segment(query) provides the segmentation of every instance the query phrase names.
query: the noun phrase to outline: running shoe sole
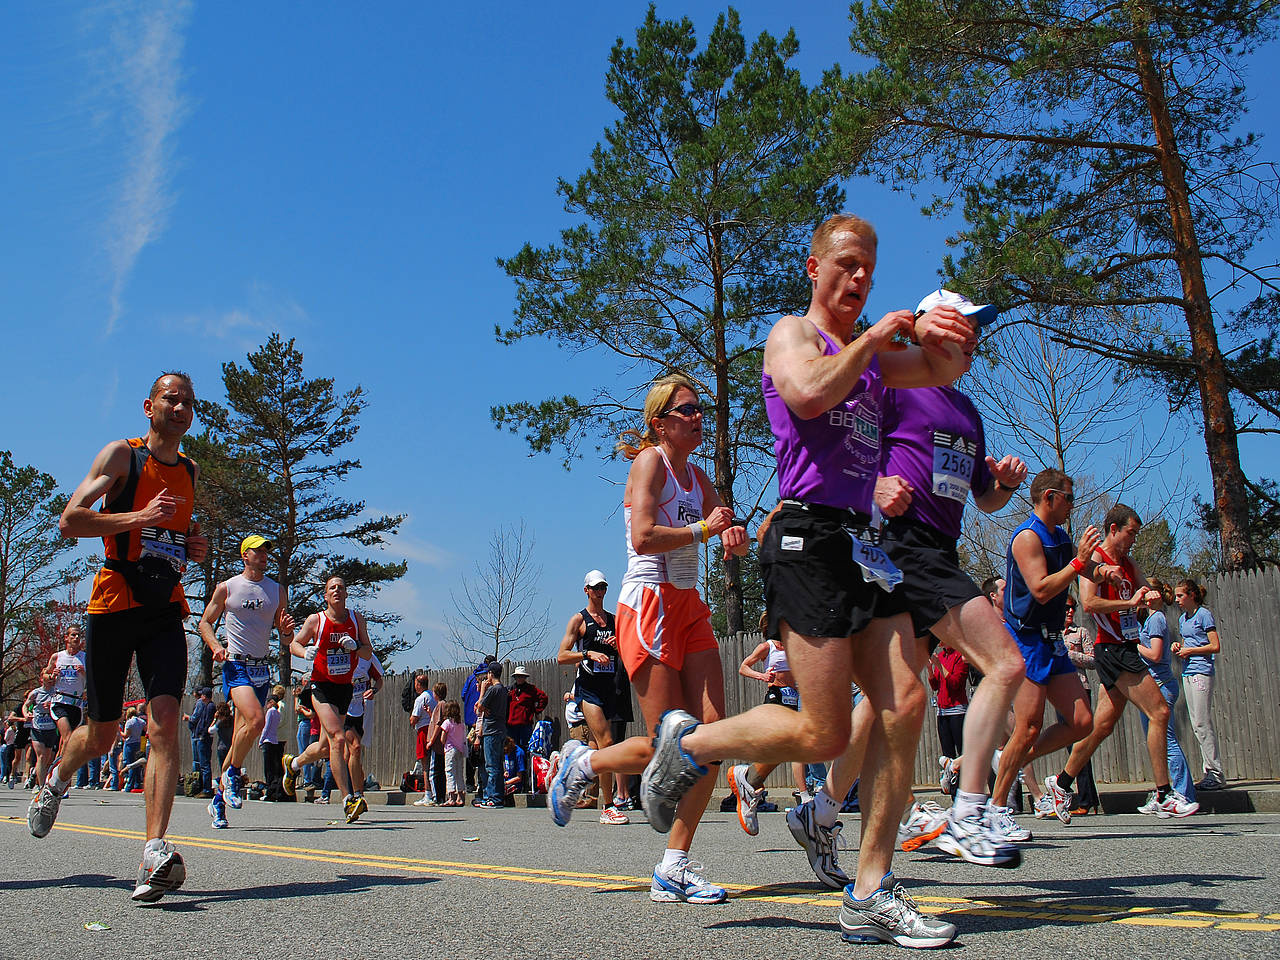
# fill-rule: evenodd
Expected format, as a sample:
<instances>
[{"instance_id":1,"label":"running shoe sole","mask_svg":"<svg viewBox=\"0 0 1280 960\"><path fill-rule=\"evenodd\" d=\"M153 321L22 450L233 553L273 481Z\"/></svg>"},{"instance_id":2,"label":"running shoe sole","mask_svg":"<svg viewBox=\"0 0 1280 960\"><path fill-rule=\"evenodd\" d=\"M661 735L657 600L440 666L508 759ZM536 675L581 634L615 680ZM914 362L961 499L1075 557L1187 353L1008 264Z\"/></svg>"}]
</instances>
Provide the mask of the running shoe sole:
<instances>
[{"instance_id":1,"label":"running shoe sole","mask_svg":"<svg viewBox=\"0 0 1280 960\"><path fill-rule=\"evenodd\" d=\"M743 813L744 799L740 791L735 773L738 767L731 768L728 780L730 788L737 801L736 809L740 825L746 834L756 836L759 832L759 824L757 818L754 823L755 829L751 829Z\"/></svg>"},{"instance_id":2,"label":"running shoe sole","mask_svg":"<svg viewBox=\"0 0 1280 960\"><path fill-rule=\"evenodd\" d=\"M995 852L988 857L975 854L959 843L948 834L944 834L938 837L936 845L941 850L968 862L978 865L1012 869L1019 867L1022 861L1021 851L1015 846L1010 845L1006 847L995 846Z\"/></svg>"},{"instance_id":3,"label":"running shoe sole","mask_svg":"<svg viewBox=\"0 0 1280 960\"><path fill-rule=\"evenodd\" d=\"M946 830L947 822L945 818L938 826L901 842L901 849L905 852L913 852L937 838Z\"/></svg>"},{"instance_id":4,"label":"running shoe sole","mask_svg":"<svg viewBox=\"0 0 1280 960\"><path fill-rule=\"evenodd\" d=\"M131 897L135 902L148 903L157 901L166 894L181 887L187 876L184 862L176 851L171 851L170 855L155 868L147 879L136 887Z\"/></svg>"}]
</instances>

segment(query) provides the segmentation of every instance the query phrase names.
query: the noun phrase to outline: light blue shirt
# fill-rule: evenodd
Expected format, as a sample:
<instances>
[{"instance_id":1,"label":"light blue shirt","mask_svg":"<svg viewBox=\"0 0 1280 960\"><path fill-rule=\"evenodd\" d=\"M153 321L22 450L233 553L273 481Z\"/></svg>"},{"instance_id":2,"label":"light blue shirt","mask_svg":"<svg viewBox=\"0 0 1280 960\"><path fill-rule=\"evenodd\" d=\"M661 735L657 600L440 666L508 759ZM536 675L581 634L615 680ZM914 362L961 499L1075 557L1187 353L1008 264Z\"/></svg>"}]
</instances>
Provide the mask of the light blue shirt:
<instances>
[{"instance_id":1,"label":"light blue shirt","mask_svg":"<svg viewBox=\"0 0 1280 960\"><path fill-rule=\"evenodd\" d=\"M1150 613L1147 618L1140 626L1139 641L1142 646L1150 647L1152 637L1159 636L1165 639L1161 659L1154 661L1143 657L1153 678L1162 684L1172 682L1174 678L1171 662L1172 655L1167 618L1163 612L1157 610Z\"/></svg>"},{"instance_id":2,"label":"light blue shirt","mask_svg":"<svg viewBox=\"0 0 1280 960\"><path fill-rule=\"evenodd\" d=\"M1209 643L1208 632L1217 628L1212 613L1201 605L1190 617L1184 613L1180 617L1179 622L1183 648L1204 646ZM1215 673L1214 655L1195 655L1188 657L1183 671L1183 675L1211 675Z\"/></svg>"}]
</instances>

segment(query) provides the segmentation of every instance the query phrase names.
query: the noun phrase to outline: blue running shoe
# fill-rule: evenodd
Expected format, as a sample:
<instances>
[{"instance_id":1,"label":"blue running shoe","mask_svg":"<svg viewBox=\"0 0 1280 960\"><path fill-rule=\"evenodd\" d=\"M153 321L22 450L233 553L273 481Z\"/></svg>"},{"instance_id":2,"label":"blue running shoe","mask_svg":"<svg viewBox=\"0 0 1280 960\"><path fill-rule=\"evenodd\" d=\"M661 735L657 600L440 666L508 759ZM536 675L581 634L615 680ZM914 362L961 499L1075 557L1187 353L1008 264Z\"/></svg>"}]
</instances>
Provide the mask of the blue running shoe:
<instances>
[{"instance_id":1,"label":"blue running shoe","mask_svg":"<svg viewBox=\"0 0 1280 960\"><path fill-rule=\"evenodd\" d=\"M226 829L229 825L226 815L226 808L223 790L220 788L214 791L213 797L208 805L207 809L212 818L212 826L216 829Z\"/></svg>"},{"instance_id":2,"label":"blue running shoe","mask_svg":"<svg viewBox=\"0 0 1280 960\"><path fill-rule=\"evenodd\" d=\"M591 751L584 743L571 739L561 749L558 768L548 789L547 806L555 823L559 826L566 826L572 813L592 778L587 775L584 762Z\"/></svg>"},{"instance_id":3,"label":"blue running shoe","mask_svg":"<svg viewBox=\"0 0 1280 960\"><path fill-rule=\"evenodd\" d=\"M700 864L694 864L686 858L667 868L661 862L655 867L651 886L650 897L653 902L687 902L693 904L718 904L728 899L726 890L711 883L696 872Z\"/></svg>"},{"instance_id":4,"label":"blue running shoe","mask_svg":"<svg viewBox=\"0 0 1280 960\"><path fill-rule=\"evenodd\" d=\"M242 775L233 767L229 767L221 776L220 781L225 802L235 809L239 809L243 807L244 797L241 791L241 785L243 781Z\"/></svg>"}]
</instances>

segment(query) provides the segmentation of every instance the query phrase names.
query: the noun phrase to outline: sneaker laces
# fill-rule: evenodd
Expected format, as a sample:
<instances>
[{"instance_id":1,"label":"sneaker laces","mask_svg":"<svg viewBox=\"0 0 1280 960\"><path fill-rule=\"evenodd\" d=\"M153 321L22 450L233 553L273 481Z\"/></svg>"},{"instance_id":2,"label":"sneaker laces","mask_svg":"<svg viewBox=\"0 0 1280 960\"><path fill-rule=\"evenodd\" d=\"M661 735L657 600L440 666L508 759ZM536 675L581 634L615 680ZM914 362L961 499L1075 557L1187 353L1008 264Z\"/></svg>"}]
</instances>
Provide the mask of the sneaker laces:
<instances>
[{"instance_id":1,"label":"sneaker laces","mask_svg":"<svg viewBox=\"0 0 1280 960\"><path fill-rule=\"evenodd\" d=\"M904 885L896 883L891 892L896 918L899 922L909 921L918 922L921 917L921 912L916 901L907 891Z\"/></svg>"},{"instance_id":2,"label":"sneaker laces","mask_svg":"<svg viewBox=\"0 0 1280 960\"><path fill-rule=\"evenodd\" d=\"M704 868L704 864L699 861L693 861L686 858L678 863L678 867L671 872L680 876L684 886L709 887L713 885L698 872ZM673 875L672 880L677 878Z\"/></svg>"}]
</instances>

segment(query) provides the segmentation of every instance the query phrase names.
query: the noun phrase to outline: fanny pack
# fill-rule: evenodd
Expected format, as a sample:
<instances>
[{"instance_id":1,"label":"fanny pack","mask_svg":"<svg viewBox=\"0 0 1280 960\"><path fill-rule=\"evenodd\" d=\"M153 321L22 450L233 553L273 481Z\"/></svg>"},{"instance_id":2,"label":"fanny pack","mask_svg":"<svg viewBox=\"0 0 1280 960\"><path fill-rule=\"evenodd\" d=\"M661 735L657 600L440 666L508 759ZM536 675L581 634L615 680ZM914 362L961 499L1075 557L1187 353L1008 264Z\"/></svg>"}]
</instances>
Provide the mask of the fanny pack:
<instances>
[{"instance_id":1,"label":"fanny pack","mask_svg":"<svg viewBox=\"0 0 1280 960\"><path fill-rule=\"evenodd\" d=\"M181 574L169 560L159 556L147 555L136 561L123 561L116 559L106 559L103 564L104 569L120 573L124 578L135 601L140 605L150 607L167 605L171 600L173 589L180 583Z\"/></svg>"}]
</instances>

